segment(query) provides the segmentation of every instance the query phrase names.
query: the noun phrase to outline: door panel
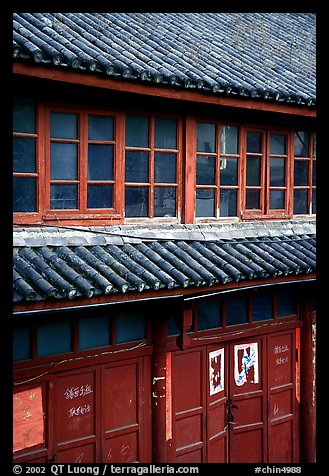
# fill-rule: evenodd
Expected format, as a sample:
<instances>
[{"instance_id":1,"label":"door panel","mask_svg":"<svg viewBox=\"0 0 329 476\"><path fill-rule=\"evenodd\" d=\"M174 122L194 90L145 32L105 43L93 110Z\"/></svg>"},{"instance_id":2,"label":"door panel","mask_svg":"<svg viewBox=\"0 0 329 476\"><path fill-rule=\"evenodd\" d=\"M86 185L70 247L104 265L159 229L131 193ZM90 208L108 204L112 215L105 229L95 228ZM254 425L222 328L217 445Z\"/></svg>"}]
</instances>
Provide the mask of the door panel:
<instances>
[{"instance_id":1,"label":"door panel","mask_svg":"<svg viewBox=\"0 0 329 476\"><path fill-rule=\"evenodd\" d=\"M227 421L227 411L226 407L228 383L228 373L227 369L228 363L226 346L222 344L214 346L208 346L207 350L208 354L208 366L207 370L208 380L207 390L208 400L207 425L208 432L207 437L208 455L207 462L218 463L228 462L227 440L228 436Z\"/></svg>"},{"instance_id":2,"label":"door panel","mask_svg":"<svg viewBox=\"0 0 329 476\"><path fill-rule=\"evenodd\" d=\"M103 442L102 447L102 462L126 463L143 462L151 462L151 415L146 409L150 409L150 401L148 396L150 391L150 370L145 368L145 359L141 358L104 365L103 364L101 378L101 429ZM147 435L144 439L143 432Z\"/></svg>"},{"instance_id":3,"label":"door panel","mask_svg":"<svg viewBox=\"0 0 329 476\"><path fill-rule=\"evenodd\" d=\"M266 390L263 360L264 358L264 349L263 338L258 337L234 342L230 344L230 395L233 418L229 423L230 429L230 462L236 463L241 462L262 462L266 461L267 454L266 439L267 436L266 431L267 426L266 417Z\"/></svg>"},{"instance_id":4,"label":"door panel","mask_svg":"<svg viewBox=\"0 0 329 476\"><path fill-rule=\"evenodd\" d=\"M202 462L204 457L204 435L205 429L204 406L204 400L202 390L204 386L203 382L204 378L202 367L204 356L204 351L200 348L187 351L174 353L172 361L172 381L174 417L175 459L176 462Z\"/></svg>"},{"instance_id":5,"label":"door panel","mask_svg":"<svg viewBox=\"0 0 329 476\"><path fill-rule=\"evenodd\" d=\"M56 452L57 455L56 462L65 463L75 461L86 463L94 462L96 457L95 445L96 443L96 398L97 390L96 378L97 368L89 368L76 372L68 372L64 374L59 374L55 380L55 417L56 425L55 432L56 436L55 440Z\"/></svg>"},{"instance_id":6,"label":"door panel","mask_svg":"<svg viewBox=\"0 0 329 476\"><path fill-rule=\"evenodd\" d=\"M297 431L294 431L297 424L297 419L295 377L295 331L292 330L268 336L268 351L269 355L268 359L269 371L269 435L268 439L269 457L269 462L295 462L297 449Z\"/></svg>"}]
</instances>

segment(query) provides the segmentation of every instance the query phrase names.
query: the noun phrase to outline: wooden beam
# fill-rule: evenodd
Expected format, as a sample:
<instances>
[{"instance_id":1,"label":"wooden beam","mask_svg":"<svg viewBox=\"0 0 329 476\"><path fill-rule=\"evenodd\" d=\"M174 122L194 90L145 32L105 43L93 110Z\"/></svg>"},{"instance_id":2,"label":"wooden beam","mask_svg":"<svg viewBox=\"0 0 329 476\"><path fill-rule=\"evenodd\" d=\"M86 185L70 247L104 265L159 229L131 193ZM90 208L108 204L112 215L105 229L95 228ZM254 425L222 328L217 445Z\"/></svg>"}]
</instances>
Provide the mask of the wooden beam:
<instances>
[{"instance_id":1,"label":"wooden beam","mask_svg":"<svg viewBox=\"0 0 329 476\"><path fill-rule=\"evenodd\" d=\"M256 99L245 99L234 97L220 96L213 93L199 92L201 91L174 88L162 85L144 84L137 81L132 81L120 79L114 79L94 73L72 71L19 62L14 62L13 69L14 74L39 78L81 85L113 90L123 92L187 101L239 108L296 115L301 116L316 117L316 111L314 107L298 106L272 102Z\"/></svg>"},{"instance_id":2,"label":"wooden beam","mask_svg":"<svg viewBox=\"0 0 329 476\"><path fill-rule=\"evenodd\" d=\"M238 289L242 289L250 287L256 287L262 285L285 283L308 280L316 278L316 274L313 273L308 275L300 276L279 277L270 279L246 280L239 282L232 282L224 285L204 286L200 287L192 286L189 288L182 288L166 289L158 291L153 290L140 292L116 293L108 295L102 295L91 298L81 297L70 300L54 300L32 301L21 303L17 303L13 305L13 313L41 311L54 311L67 308L84 307L99 305L122 303L127 303L135 301L139 301L175 297L181 296L188 297L227 290Z\"/></svg>"}]
</instances>

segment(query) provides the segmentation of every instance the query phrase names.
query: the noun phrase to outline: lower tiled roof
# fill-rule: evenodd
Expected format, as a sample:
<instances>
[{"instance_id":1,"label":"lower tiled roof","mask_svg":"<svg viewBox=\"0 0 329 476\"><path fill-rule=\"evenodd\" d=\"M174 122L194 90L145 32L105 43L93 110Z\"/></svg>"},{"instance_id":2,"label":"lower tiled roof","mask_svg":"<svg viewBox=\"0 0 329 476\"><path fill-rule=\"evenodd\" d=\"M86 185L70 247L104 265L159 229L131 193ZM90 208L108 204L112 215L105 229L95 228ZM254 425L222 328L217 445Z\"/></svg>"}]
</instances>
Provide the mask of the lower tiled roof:
<instances>
[{"instance_id":1,"label":"lower tiled roof","mask_svg":"<svg viewBox=\"0 0 329 476\"><path fill-rule=\"evenodd\" d=\"M169 225L142 227L109 227L81 229L53 228L15 229L14 234L13 276L14 302L70 299L120 293L138 292L167 289L209 286L247 280L306 275L316 271L316 256L315 223L311 221L269 222L218 225Z\"/></svg>"}]
</instances>

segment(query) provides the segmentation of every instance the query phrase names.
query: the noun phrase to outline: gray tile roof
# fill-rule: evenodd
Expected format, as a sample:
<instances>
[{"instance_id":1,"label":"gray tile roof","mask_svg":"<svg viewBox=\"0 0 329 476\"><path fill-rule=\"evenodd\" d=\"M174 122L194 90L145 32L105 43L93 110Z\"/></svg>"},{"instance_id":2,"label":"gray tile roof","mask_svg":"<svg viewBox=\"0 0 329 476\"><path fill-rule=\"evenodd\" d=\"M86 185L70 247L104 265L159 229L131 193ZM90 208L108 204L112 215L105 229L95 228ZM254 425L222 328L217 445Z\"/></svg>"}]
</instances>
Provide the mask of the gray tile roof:
<instances>
[{"instance_id":1,"label":"gray tile roof","mask_svg":"<svg viewBox=\"0 0 329 476\"><path fill-rule=\"evenodd\" d=\"M168 85L174 88L189 88L209 93L262 99L313 106L316 100L316 23L315 14L309 13L182 13L15 13L13 17L13 56L17 59L80 71L84 70L116 78Z\"/></svg>"},{"instance_id":2,"label":"gray tile roof","mask_svg":"<svg viewBox=\"0 0 329 476\"><path fill-rule=\"evenodd\" d=\"M311 220L297 221L287 222L269 222L207 225L150 225L139 228L131 226L94 227L89 229L77 228L50 228L14 229L14 275L13 280L14 302L71 299L81 296L89 298L100 295L146 291L178 288L199 287L258 279L265 280L280 276L298 276L316 272L315 222Z\"/></svg>"}]
</instances>

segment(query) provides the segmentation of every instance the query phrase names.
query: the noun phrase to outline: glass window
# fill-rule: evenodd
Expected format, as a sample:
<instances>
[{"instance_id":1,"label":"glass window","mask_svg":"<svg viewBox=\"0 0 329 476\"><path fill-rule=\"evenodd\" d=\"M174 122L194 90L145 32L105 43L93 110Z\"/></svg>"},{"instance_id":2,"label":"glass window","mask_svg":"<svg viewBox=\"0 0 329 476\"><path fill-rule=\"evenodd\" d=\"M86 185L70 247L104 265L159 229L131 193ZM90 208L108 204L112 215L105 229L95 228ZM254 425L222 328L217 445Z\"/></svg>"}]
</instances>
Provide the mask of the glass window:
<instances>
[{"instance_id":1,"label":"glass window","mask_svg":"<svg viewBox=\"0 0 329 476\"><path fill-rule=\"evenodd\" d=\"M220 216L223 217L233 216L237 216L237 190L233 189L221 189L220 192Z\"/></svg>"},{"instance_id":2,"label":"glass window","mask_svg":"<svg viewBox=\"0 0 329 476\"><path fill-rule=\"evenodd\" d=\"M248 302L247 298L243 297L231 297L226 299L226 325L228 326L246 323L248 322Z\"/></svg>"},{"instance_id":3,"label":"glass window","mask_svg":"<svg viewBox=\"0 0 329 476\"><path fill-rule=\"evenodd\" d=\"M154 179L155 183L176 183L176 154L174 153L154 152Z\"/></svg>"},{"instance_id":4,"label":"glass window","mask_svg":"<svg viewBox=\"0 0 329 476\"><path fill-rule=\"evenodd\" d=\"M77 139L77 129L78 121L77 114L67 113L63 113L51 112L50 115L50 135L53 139L57 138L64 139Z\"/></svg>"},{"instance_id":5,"label":"glass window","mask_svg":"<svg viewBox=\"0 0 329 476\"><path fill-rule=\"evenodd\" d=\"M247 186L260 186L261 166L261 161L260 157L251 156L247 156Z\"/></svg>"},{"instance_id":6,"label":"glass window","mask_svg":"<svg viewBox=\"0 0 329 476\"><path fill-rule=\"evenodd\" d=\"M30 334L28 326L23 326L19 327L13 327L13 360L15 361L22 360L26 360L30 358Z\"/></svg>"},{"instance_id":7,"label":"glass window","mask_svg":"<svg viewBox=\"0 0 329 476\"><path fill-rule=\"evenodd\" d=\"M252 299L252 321L259 321L268 320L273 318L272 297L270 293L261 291L263 292L257 292L253 294Z\"/></svg>"},{"instance_id":8,"label":"glass window","mask_svg":"<svg viewBox=\"0 0 329 476\"><path fill-rule=\"evenodd\" d=\"M88 149L88 179L97 181L102 180L113 180L113 145L89 144Z\"/></svg>"},{"instance_id":9,"label":"glass window","mask_svg":"<svg viewBox=\"0 0 329 476\"><path fill-rule=\"evenodd\" d=\"M19 96L13 98L13 131L20 133L36 133L36 127L35 120L36 122L35 103L35 99L27 97L17 97Z\"/></svg>"},{"instance_id":10,"label":"glass window","mask_svg":"<svg viewBox=\"0 0 329 476\"><path fill-rule=\"evenodd\" d=\"M125 170L125 178L126 182L148 183L149 179L149 156L148 152L140 151L126 151Z\"/></svg>"},{"instance_id":11,"label":"glass window","mask_svg":"<svg viewBox=\"0 0 329 476\"><path fill-rule=\"evenodd\" d=\"M312 209L311 213L316 214L316 190L314 190L316 189L312 190Z\"/></svg>"},{"instance_id":12,"label":"glass window","mask_svg":"<svg viewBox=\"0 0 329 476\"><path fill-rule=\"evenodd\" d=\"M197 314L198 330L203 330L221 327L220 316L220 301L217 299L213 299L211 300L203 301L199 301L197 305Z\"/></svg>"},{"instance_id":13,"label":"glass window","mask_svg":"<svg viewBox=\"0 0 329 476\"><path fill-rule=\"evenodd\" d=\"M273 210L278 209L284 209L285 207L285 191L283 190L270 190L270 201L269 208Z\"/></svg>"},{"instance_id":14,"label":"glass window","mask_svg":"<svg viewBox=\"0 0 329 476\"><path fill-rule=\"evenodd\" d=\"M154 187L154 217L176 217L176 187Z\"/></svg>"},{"instance_id":15,"label":"glass window","mask_svg":"<svg viewBox=\"0 0 329 476\"><path fill-rule=\"evenodd\" d=\"M149 122L148 118L144 116L132 115L126 115L126 147L148 147L149 143L148 130L149 132Z\"/></svg>"},{"instance_id":16,"label":"glass window","mask_svg":"<svg viewBox=\"0 0 329 476\"><path fill-rule=\"evenodd\" d=\"M68 321L59 321L57 322L41 324L37 327L37 353L38 357L43 357L70 352L71 352L71 323Z\"/></svg>"},{"instance_id":17,"label":"glass window","mask_svg":"<svg viewBox=\"0 0 329 476\"><path fill-rule=\"evenodd\" d=\"M76 180L78 177L78 153L76 144L58 143L52 142L50 150L50 174L51 180Z\"/></svg>"},{"instance_id":18,"label":"glass window","mask_svg":"<svg viewBox=\"0 0 329 476\"><path fill-rule=\"evenodd\" d=\"M234 126L221 126L220 131L220 153L223 154L238 154L238 127Z\"/></svg>"},{"instance_id":19,"label":"glass window","mask_svg":"<svg viewBox=\"0 0 329 476\"><path fill-rule=\"evenodd\" d=\"M246 193L246 208L249 209L260 209L260 190L247 190Z\"/></svg>"},{"instance_id":20,"label":"glass window","mask_svg":"<svg viewBox=\"0 0 329 476\"><path fill-rule=\"evenodd\" d=\"M210 156L197 156L197 164L196 181L197 185L211 185L215 184L215 175L216 157Z\"/></svg>"},{"instance_id":21,"label":"glass window","mask_svg":"<svg viewBox=\"0 0 329 476\"><path fill-rule=\"evenodd\" d=\"M278 293L277 298L277 317L279 318L291 316L296 314L297 312L296 298L293 296L291 292L283 291L282 292Z\"/></svg>"},{"instance_id":22,"label":"glass window","mask_svg":"<svg viewBox=\"0 0 329 476\"><path fill-rule=\"evenodd\" d=\"M114 137L114 123L112 117L105 116L101 116L89 115L88 118L88 139L98 141L113 141Z\"/></svg>"},{"instance_id":23,"label":"glass window","mask_svg":"<svg viewBox=\"0 0 329 476\"><path fill-rule=\"evenodd\" d=\"M308 157L309 155L309 137L307 132L303 131L296 131L294 135L294 156L297 157Z\"/></svg>"},{"instance_id":24,"label":"glass window","mask_svg":"<svg viewBox=\"0 0 329 476\"><path fill-rule=\"evenodd\" d=\"M286 155L286 137L283 135L270 134L270 154L277 155Z\"/></svg>"},{"instance_id":25,"label":"glass window","mask_svg":"<svg viewBox=\"0 0 329 476\"><path fill-rule=\"evenodd\" d=\"M171 149L176 149L176 119L160 118L155 118L154 131L154 148Z\"/></svg>"},{"instance_id":26,"label":"glass window","mask_svg":"<svg viewBox=\"0 0 329 476\"><path fill-rule=\"evenodd\" d=\"M109 317L87 317L85 318L80 318L78 326L78 349L81 350L106 346L110 344L110 334Z\"/></svg>"},{"instance_id":27,"label":"glass window","mask_svg":"<svg viewBox=\"0 0 329 476\"><path fill-rule=\"evenodd\" d=\"M77 195L78 189L77 185L66 185L60 184L62 185L51 185L50 190L50 205L51 209L78 209L78 202Z\"/></svg>"},{"instance_id":28,"label":"glass window","mask_svg":"<svg viewBox=\"0 0 329 476\"><path fill-rule=\"evenodd\" d=\"M294 163L294 184L295 186L299 186L308 185L309 177L308 179L309 167L309 161L307 160L295 160Z\"/></svg>"},{"instance_id":29,"label":"glass window","mask_svg":"<svg viewBox=\"0 0 329 476\"><path fill-rule=\"evenodd\" d=\"M238 159L236 158L231 158L221 157L220 162L220 185L229 186L234 186L238 185Z\"/></svg>"},{"instance_id":30,"label":"glass window","mask_svg":"<svg viewBox=\"0 0 329 476\"><path fill-rule=\"evenodd\" d=\"M20 173L36 173L35 155L36 151L35 139L33 138L31 139L23 137L15 137L13 140L13 171Z\"/></svg>"},{"instance_id":31,"label":"glass window","mask_svg":"<svg viewBox=\"0 0 329 476\"><path fill-rule=\"evenodd\" d=\"M130 186L126 187L125 196L125 216L129 218L130 217L148 217L148 187L136 187Z\"/></svg>"},{"instance_id":32,"label":"glass window","mask_svg":"<svg viewBox=\"0 0 329 476\"><path fill-rule=\"evenodd\" d=\"M312 163L312 185L315 186L316 186L316 160L313 160Z\"/></svg>"},{"instance_id":33,"label":"glass window","mask_svg":"<svg viewBox=\"0 0 329 476\"><path fill-rule=\"evenodd\" d=\"M248 132L247 135L247 152L250 153L261 153L262 149L262 143L261 139L262 139L261 133L253 132Z\"/></svg>"},{"instance_id":34,"label":"glass window","mask_svg":"<svg viewBox=\"0 0 329 476\"><path fill-rule=\"evenodd\" d=\"M295 189L294 192L294 213L297 214L307 214L309 213L308 206L308 190L302 189Z\"/></svg>"},{"instance_id":35,"label":"glass window","mask_svg":"<svg viewBox=\"0 0 329 476\"><path fill-rule=\"evenodd\" d=\"M180 332L175 322L175 318L173 317L172 317L168 320L167 325L167 335L171 336L174 335L178 335Z\"/></svg>"},{"instance_id":36,"label":"glass window","mask_svg":"<svg viewBox=\"0 0 329 476\"><path fill-rule=\"evenodd\" d=\"M275 158L271 157L270 160L270 186L278 187L283 186L285 186L285 159L283 158Z\"/></svg>"},{"instance_id":37,"label":"glass window","mask_svg":"<svg viewBox=\"0 0 329 476\"><path fill-rule=\"evenodd\" d=\"M214 198L214 189L196 189L196 217L213 217L215 211L214 207L215 203Z\"/></svg>"},{"instance_id":38,"label":"glass window","mask_svg":"<svg viewBox=\"0 0 329 476\"><path fill-rule=\"evenodd\" d=\"M97 185L93 184L88 184L88 193L87 208L95 208L102 209L113 208L113 184L101 184Z\"/></svg>"},{"instance_id":39,"label":"glass window","mask_svg":"<svg viewBox=\"0 0 329 476\"><path fill-rule=\"evenodd\" d=\"M146 338L145 322L145 318L143 314L138 312L131 313L127 312L117 314L116 319L116 344L144 339Z\"/></svg>"},{"instance_id":40,"label":"glass window","mask_svg":"<svg viewBox=\"0 0 329 476\"><path fill-rule=\"evenodd\" d=\"M32 177L13 177L13 212L36 212L36 178Z\"/></svg>"},{"instance_id":41,"label":"glass window","mask_svg":"<svg viewBox=\"0 0 329 476\"><path fill-rule=\"evenodd\" d=\"M216 128L215 124L211 124L199 123L197 126L197 152L206 152L211 153L215 152L215 144Z\"/></svg>"}]
</instances>

